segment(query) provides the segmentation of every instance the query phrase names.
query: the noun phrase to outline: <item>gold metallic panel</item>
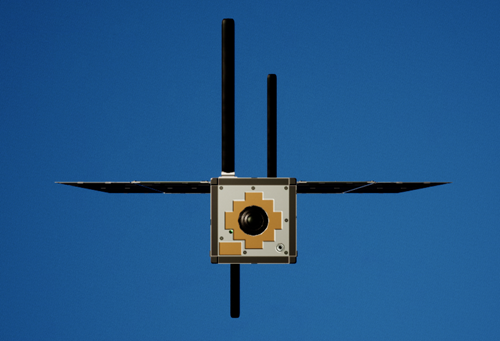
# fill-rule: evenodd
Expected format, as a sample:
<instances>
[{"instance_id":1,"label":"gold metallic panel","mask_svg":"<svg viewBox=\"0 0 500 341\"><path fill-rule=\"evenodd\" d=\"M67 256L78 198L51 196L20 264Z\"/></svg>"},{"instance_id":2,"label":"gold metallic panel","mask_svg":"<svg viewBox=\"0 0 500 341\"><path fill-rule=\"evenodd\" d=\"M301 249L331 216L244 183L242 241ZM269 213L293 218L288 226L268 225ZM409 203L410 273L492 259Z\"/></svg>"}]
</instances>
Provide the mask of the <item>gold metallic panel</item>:
<instances>
[{"instance_id":1,"label":"gold metallic panel","mask_svg":"<svg viewBox=\"0 0 500 341\"><path fill-rule=\"evenodd\" d=\"M274 212L274 199L263 200L263 192L245 192L245 200L233 200L233 212L225 212L225 230L233 230L233 240L245 240L245 249L263 249L263 241L275 241L275 230L282 229L282 212ZM247 234L242 231L239 225L238 221L240 213L247 207L254 205L260 207L267 213L269 222L266 230L259 235L253 236Z\"/></svg>"},{"instance_id":2,"label":"gold metallic panel","mask_svg":"<svg viewBox=\"0 0 500 341\"><path fill-rule=\"evenodd\" d=\"M219 255L241 255L242 251L242 243L240 242L219 242Z\"/></svg>"}]
</instances>

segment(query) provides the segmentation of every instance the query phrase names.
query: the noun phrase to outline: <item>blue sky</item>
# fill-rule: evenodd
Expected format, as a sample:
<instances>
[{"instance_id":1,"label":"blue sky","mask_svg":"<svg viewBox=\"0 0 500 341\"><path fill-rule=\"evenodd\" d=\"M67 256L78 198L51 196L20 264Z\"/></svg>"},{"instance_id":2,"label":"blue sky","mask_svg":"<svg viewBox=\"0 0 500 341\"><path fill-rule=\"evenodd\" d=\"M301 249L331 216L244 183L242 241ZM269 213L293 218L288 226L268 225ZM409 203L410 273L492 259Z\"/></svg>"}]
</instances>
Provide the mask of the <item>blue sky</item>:
<instances>
[{"instance_id":1,"label":"blue sky","mask_svg":"<svg viewBox=\"0 0 500 341\"><path fill-rule=\"evenodd\" d=\"M347 2L207 1L89 1L82 3L43 1L5 1L0 4L0 141L2 189L0 196L0 340L111 340L221 339L430 340L497 340L500 335L499 207L500 55L500 5L493 1L351 1ZM209 195L114 195L57 185L53 181L198 181L220 176L221 19L234 17L236 29L236 176L266 176L266 77L270 72L278 75L278 176L314 181L453 181L448 185L395 195L298 195L298 262L294 265L245 265L241 267L241 318L229 317L229 266L209 263Z\"/></svg>"}]
</instances>

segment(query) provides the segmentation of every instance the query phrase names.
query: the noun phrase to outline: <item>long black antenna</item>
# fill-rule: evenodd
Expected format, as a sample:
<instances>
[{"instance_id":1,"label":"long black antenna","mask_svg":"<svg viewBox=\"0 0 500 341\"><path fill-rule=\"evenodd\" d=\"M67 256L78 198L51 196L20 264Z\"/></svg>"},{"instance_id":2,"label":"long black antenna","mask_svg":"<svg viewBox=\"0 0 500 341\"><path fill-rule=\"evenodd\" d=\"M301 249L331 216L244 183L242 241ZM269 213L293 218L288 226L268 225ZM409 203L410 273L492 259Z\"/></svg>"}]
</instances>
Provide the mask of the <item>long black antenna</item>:
<instances>
[{"instance_id":1,"label":"long black antenna","mask_svg":"<svg viewBox=\"0 0 500 341\"><path fill-rule=\"evenodd\" d=\"M224 19L222 22L222 174L227 173L234 173L235 169L234 162L235 147L234 146L235 142L234 133L235 125L234 121L235 75L234 71L235 65L234 57L235 46L234 19ZM240 264L230 264L230 313L232 318L239 318L240 314Z\"/></svg>"},{"instance_id":2,"label":"long black antenna","mask_svg":"<svg viewBox=\"0 0 500 341\"><path fill-rule=\"evenodd\" d=\"M267 177L277 177L277 78L275 74L269 74L267 77L267 141L268 145L267 152Z\"/></svg>"},{"instance_id":3,"label":"long black antenna","mask_svg":"<svg viewBox=\"0 0 500 341\"><path fill-rule=\"evenodd\" d=\"M235 66L235 42L234 19L224 19L222 22L222 172L229 173L233 173L235 169L234 164L235 146L234 129L235 89Z\"/></svg>"}]
</instances>

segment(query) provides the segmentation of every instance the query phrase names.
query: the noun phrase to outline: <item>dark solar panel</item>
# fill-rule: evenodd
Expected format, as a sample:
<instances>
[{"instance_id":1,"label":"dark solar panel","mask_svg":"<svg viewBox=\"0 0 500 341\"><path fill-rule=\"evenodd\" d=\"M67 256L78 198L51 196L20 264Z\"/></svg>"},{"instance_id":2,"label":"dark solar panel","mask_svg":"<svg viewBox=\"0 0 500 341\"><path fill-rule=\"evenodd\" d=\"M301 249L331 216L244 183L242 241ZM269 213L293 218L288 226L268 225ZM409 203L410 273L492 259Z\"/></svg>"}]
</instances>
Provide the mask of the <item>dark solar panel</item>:
<instances>
[{"instance_id":1,"label":"dark solar panel","mask_svg":"<svg viewBox=\"0 0 500 341\"><path fill-rule=\"evenodd\" d=\"M435 186L445 184L449 182L375 182L371 181L363 182L319 182L297 181L297 193L398 193Z\"/></svg>"},{"instance_id":2,"label":"dark solar panel","mask_svg":"<svg viewBox=\"0 0 500 341\"><path fill-rule=\"evenodd\" d=\"M134 181L132 182L59 182L57 183L78 187L99 191L110 193L206 193L206 194L210 193L210 184L208 181L186 182L161 182Z\"/></svg>"}]
</instances>

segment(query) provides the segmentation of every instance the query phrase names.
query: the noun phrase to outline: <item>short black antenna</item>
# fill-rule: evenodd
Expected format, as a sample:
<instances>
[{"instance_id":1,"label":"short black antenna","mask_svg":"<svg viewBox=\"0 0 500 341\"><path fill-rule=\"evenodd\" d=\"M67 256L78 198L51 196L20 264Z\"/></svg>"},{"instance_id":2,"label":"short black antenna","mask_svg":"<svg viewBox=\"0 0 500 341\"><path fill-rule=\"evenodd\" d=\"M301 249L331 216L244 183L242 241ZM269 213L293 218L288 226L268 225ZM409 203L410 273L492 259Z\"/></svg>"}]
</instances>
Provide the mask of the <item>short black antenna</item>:
<instances>
[{"instance_id":1,"label":"short black antenna","mask_svg":"<svg viewBox=\"0 0 500 341\"><path fill-rule=\"evenodd\" d=\"M277 78L275 74L269 74L267 77L267 145L268 143L267 152L267 177L277 177Z\"/></svg>"},{"instance_id":2,"label":"short black antenna","mask_svg":"<svg viewBox=\"0 0 500 341\"><path fill-rule=\"evenodd\" d=\"M234 71L235 65L235 32L233 19L224 19L222 22L222 172L221 176L228 175L234 175L235 169L234 163L235 155L235 140L234 135L235 125L234 121L235 95L235 75ZM240 314L240 264L230 264L230 314L232 318L239 318Z\"/></svg>"}]
</instances>

